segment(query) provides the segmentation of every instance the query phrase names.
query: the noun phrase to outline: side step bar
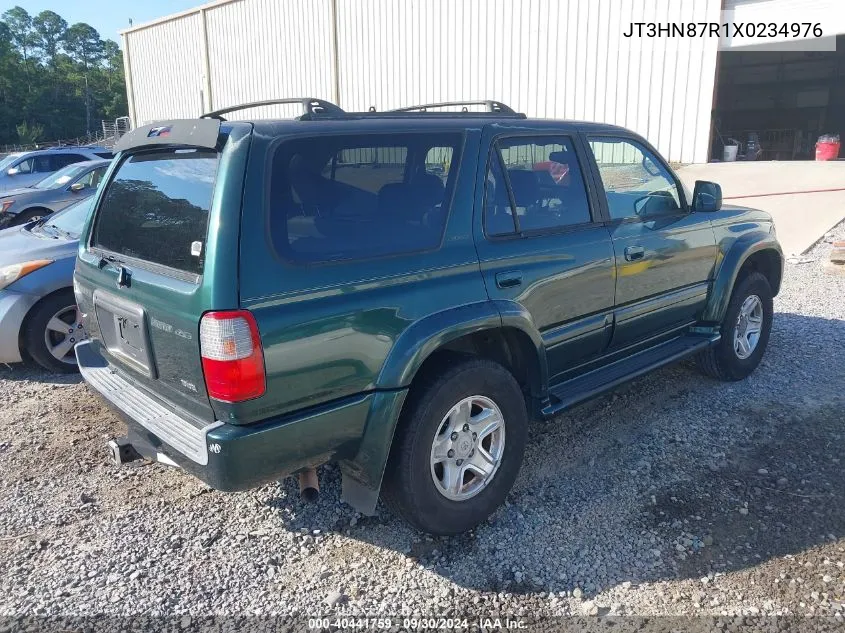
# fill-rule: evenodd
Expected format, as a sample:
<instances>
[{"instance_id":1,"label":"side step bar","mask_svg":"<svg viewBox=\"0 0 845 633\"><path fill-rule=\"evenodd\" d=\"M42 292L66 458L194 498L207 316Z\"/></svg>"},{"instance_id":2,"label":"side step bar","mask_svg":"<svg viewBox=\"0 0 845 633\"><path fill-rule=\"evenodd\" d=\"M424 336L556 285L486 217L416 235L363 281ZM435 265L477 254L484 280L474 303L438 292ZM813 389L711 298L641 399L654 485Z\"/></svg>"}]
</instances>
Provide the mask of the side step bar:
<instances>
[{"instance_id":1,"label":"side step bar","mask_svg":"<svg viewBox=\"0 0 845 633\"><path fill-rule=\"evenodd\" d=\"M717 343L720 339L720 334L712 336L688 335L682 336L572 379L551 387L550 392L550 403L542 409L542 416L546 419L556 416L565 410L593 398L626 382L661 367L695 354Z\"/></svg>"}]
</instances>

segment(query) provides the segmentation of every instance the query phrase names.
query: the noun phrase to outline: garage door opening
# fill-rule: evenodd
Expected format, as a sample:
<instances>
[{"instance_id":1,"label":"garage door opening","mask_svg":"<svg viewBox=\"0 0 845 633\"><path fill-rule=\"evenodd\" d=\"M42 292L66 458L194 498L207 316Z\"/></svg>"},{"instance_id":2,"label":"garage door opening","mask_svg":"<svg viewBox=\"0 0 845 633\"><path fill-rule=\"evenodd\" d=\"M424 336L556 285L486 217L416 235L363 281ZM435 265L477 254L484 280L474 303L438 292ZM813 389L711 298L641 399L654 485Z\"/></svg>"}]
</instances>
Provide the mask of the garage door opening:
<instances>
[{"instance_id":1,"label":"garage door opening","mask_svg":"<svg viewBox=\"0 0 845 633\"><path fill-rule=\"evenodd\" d=\"M815 158L816 141L823 135L838 135L845 141L845 36L839 35L836 39L836 52L801 51L777 52L749 48L720 51L717 72L711 155L713 160L724 160L726 146L737 146L737 160L811 160Z\"/></svg>"}]
</instances>

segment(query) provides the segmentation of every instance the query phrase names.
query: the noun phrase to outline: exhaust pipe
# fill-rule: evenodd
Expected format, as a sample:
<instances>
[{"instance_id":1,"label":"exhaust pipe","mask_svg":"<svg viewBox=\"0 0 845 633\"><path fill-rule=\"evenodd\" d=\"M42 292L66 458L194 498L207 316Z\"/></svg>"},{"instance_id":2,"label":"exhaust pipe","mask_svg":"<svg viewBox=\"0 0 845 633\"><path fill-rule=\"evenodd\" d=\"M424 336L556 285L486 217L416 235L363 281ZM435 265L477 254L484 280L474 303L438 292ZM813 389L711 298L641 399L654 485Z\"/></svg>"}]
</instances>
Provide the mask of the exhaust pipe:
<instances>
[{"instance_id":1,"label":"exhaust pipe","mask_svg":"<svg viewBox=\"0 0 845 633\"><path fill-rule=\"evenodd\" d=\"M317 500L319 496L319 483L317 474L315 468L310 468L298 474L298 480L299 478L300 495L303 500L307 502L313 502Z\"/></svg>"}]
</instances>

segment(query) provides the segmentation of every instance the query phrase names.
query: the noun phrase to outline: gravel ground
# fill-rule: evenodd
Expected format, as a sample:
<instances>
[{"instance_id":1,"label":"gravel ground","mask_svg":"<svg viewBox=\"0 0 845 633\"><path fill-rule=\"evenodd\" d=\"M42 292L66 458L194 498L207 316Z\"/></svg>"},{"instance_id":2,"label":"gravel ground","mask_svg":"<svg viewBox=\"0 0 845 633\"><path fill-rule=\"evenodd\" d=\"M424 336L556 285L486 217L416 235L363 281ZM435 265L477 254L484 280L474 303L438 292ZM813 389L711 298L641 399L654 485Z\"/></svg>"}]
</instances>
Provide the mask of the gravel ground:
<instances>
[{"instance_id":1,"label":"gravel ground","mask_svg":"<svg viewBox=\"0 0 845 633\"><path fill-rule=\"evenodd\" d=\"M340 476L336 467L321 468L322 497L317 504L303 504L293 480L238 494L218 493L174 468L138 463L117 469L105 459L104 440L122 433L122 426L76 377L56 378L34 370L0 367L0 615L174 615L184 628L204 614L324 616L336 613L411 615L477 614L487 617L608 614L646 616L668 615L763 616L769 613L845 617L845 472L842 468L845 396L845 276L828 273L822 265L831 246L822 242L801 264L788 264L768 351L759 370L745 382L725 385L702 377L690 362L660 371L573 410L553 423L533 424L523 469L507 504L473 533L452 539L431 539L413 531L381 507L378 517L361 517L339 501ZM833 232L845 239L845 224Z\"/></svg>"}]
</instances>

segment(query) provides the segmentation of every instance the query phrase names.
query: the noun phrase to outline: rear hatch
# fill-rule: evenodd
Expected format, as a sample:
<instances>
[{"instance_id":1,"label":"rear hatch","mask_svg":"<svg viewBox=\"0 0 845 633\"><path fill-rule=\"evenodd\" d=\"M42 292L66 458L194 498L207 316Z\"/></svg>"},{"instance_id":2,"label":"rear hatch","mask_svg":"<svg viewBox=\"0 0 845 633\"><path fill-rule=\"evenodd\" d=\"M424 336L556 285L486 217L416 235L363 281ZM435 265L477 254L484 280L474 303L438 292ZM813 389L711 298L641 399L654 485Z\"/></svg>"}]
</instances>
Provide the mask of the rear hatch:
<instances>
[{"instance_id":1,"label":"rear hatch","mask_svg":"<svg viewBox=\"0 0 845 633\"><path fill-rule=\"evenodd\" d=\"M205 387L199 344L199 324L204 311L237 308L237 232L247 143L238 142L249 134L246 124L221 129L218 121L197 121L207 132L202 146L196 135L183 145L177 124L149 129L147 142L143 136L119 155L98 198L93 216L80 243L80 254L75 277L75 290L97 348L113 367L139 387L205 421L216 419Z\"/></svg>"}]
</instances>

